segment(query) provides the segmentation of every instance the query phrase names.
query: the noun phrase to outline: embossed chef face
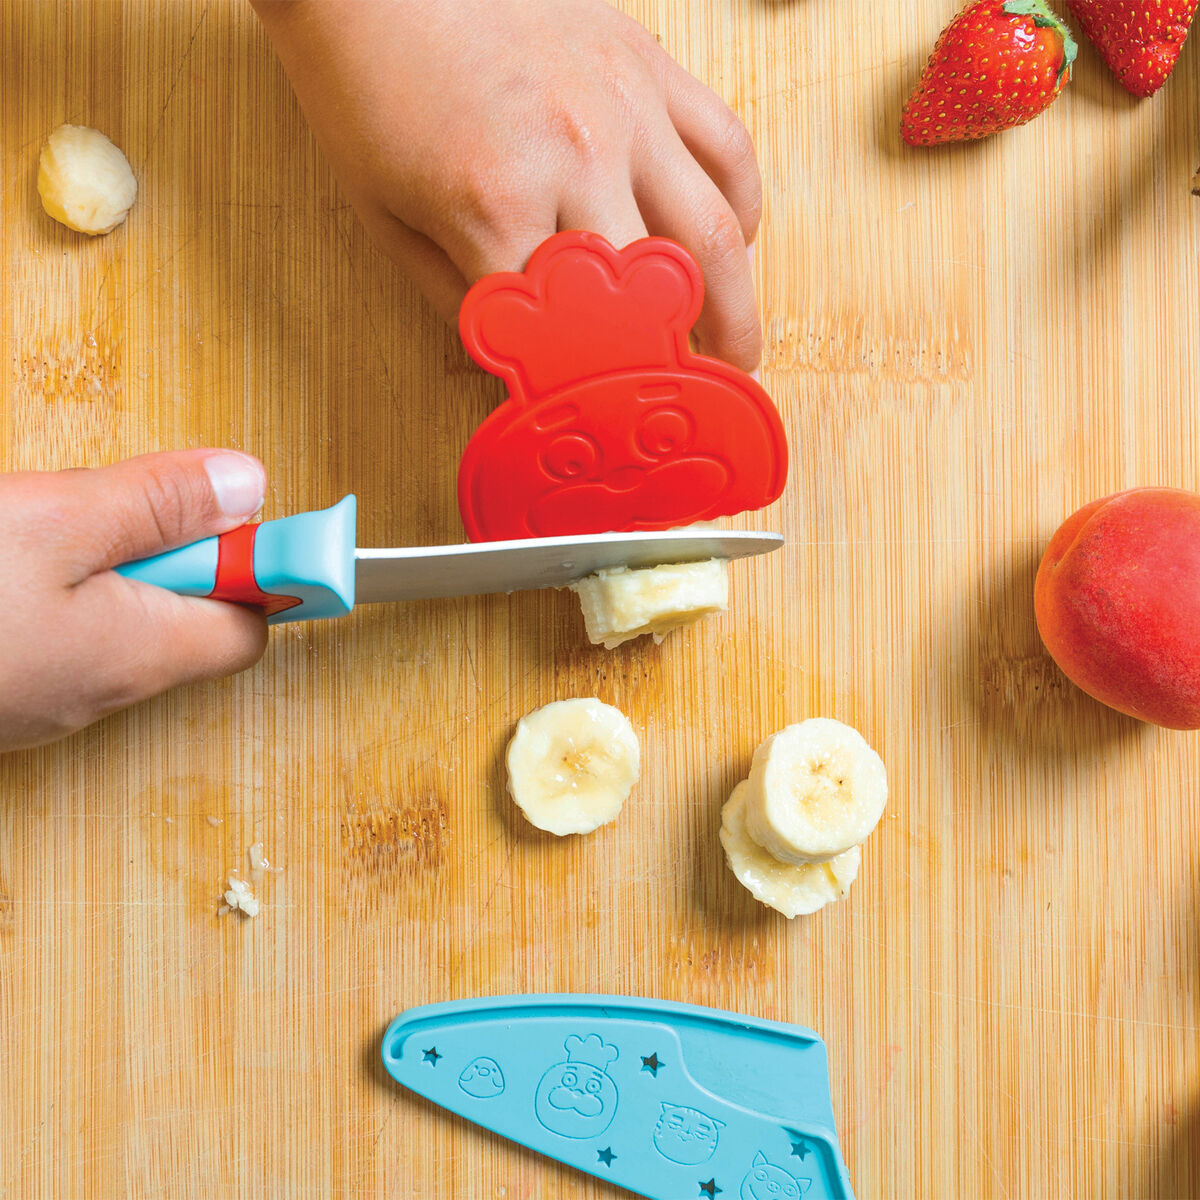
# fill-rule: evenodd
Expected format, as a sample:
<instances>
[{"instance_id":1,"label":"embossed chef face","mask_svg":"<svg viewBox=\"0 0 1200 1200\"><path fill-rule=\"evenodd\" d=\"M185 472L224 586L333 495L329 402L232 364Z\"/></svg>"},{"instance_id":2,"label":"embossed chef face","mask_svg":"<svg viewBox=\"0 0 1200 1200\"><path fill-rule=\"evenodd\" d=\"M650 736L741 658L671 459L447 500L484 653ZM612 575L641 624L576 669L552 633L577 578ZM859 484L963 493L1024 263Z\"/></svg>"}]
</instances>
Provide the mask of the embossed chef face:
<instances>
[{"instance_id":1,"label":"embossed chef face","mask_svg":"<svg viewBox=\"0 0 1200 1200\"><path fill-rule=\"evenodd\" d=\"M538 1086L535 1101L535 1113L543 1125L551 1131L570 1138L588 1138L603 1132L612 1120L617 1105L617 1091L613 1082L603 1070L585 1062L568 1062L554 1066L544 1074Z\"/></svg>"},{"instance_id":2,"label":"embossed chef face","mask_svg":"<svg viewBox=\"0 0 1200 1200\"><path fill-rule=\"evenodd\" d=\"M708 1159L716 1150L720 1128L724 1125L696 1109L663 1102L662 1111L653 1136L653 1145L667 1159L680 1164L698 1164Z\"/></svg>"},{"instance_id":3,"label":"embossed chef face","mask_svg":"<svg viewBox=\"0 0 1200 1200\"><path fill-rule=\"evenodd\" d=\"M740 1192L740 1200L797 1200L811 1185L812 1179L798 1179L783 1169L768 1162L763 1154L759 1153L754 1158L751 1170L742 1181Z\"/></svg>"},{"instance_id":4,"label":"embossed chef face","mask_svg":"<svg viewBox=\"0 0 1200 1200\"><path fill-rule=\"evenodd\" d=\"M460 1075L458 1081L460 1088L470 1096L481 1099L491 1099L504 1091L505 1083L501 1069L496 1061L488 1057L479 1057L471 1061Z\"/></svg>"},{"instance_id":5,"label":"embossed chef face","mask_svg":"<svg viewBox=\"0 0 1200 1200\"><path fill-rule=\"evenodd\" d=\"M479 428L464 454L459 477L460 507L472 538L500 539L664 527L763 506L772 497L780 480L773 429L758 400L726 379L695 374L643 371L585 381L534 404L501 406ZM736 414L737 436L727 431L731 413Z\"/></svg>"}]
</instances>

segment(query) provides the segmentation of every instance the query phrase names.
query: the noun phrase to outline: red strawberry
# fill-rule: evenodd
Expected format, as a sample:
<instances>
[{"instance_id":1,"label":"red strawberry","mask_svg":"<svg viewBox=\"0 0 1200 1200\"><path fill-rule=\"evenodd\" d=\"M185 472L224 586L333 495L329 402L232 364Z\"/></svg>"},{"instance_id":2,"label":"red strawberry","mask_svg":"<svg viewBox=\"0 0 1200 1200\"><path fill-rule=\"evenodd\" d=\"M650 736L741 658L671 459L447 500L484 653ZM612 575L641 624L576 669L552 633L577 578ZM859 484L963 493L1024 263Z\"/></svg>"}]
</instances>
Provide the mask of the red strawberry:
<instances>
[{"instance_id":1,"label":"red strawberry","mask_svg":"<svg viewBox=\"0 0 1200 1200\"><path fill-rule=\"evenodd\" d=\"M911 145L924 145L978 138L1021 124L1044 112L1068 80L1077 47L1068 29L1041 0L977 0L965 7L941 34L916 89L903 110L901 134Z\"/></svg>"},{"instance_id":2,"label":"red strawberry","mask_svg":"<svg viewBox=\"0 0 1200 1200\"><path fill-rule=\"evenodd\" d=\"M1135 96L1151 96L1161 87L1175 66L1200 0L1068 0L1070 10L1079 22L1085 35L1093 42L1122 85Z\"/></svg>"}]
</instances>

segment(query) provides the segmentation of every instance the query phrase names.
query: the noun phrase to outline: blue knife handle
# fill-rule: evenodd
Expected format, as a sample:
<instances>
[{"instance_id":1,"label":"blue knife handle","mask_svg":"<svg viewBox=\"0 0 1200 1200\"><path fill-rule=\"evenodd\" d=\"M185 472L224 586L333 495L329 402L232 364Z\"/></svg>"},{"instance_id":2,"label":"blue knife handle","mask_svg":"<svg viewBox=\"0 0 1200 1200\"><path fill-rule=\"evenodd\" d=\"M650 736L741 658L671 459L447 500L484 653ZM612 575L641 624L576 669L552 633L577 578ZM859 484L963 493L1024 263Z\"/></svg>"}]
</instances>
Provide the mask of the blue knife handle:
<instances>
[{"instance_id":1,"label":"blue knife handle","mask_svg":"<svg viewBox=\"0 0 1200 1200\"><path fill-rule=\"evenodd\" d=\"M185 595L207 597L263 608L270 624L344 616L354 608L355 597L356 497L350 494L330 508L241 527L231 532L115 568L119 574Z\"/></svg>"}]
</instances>

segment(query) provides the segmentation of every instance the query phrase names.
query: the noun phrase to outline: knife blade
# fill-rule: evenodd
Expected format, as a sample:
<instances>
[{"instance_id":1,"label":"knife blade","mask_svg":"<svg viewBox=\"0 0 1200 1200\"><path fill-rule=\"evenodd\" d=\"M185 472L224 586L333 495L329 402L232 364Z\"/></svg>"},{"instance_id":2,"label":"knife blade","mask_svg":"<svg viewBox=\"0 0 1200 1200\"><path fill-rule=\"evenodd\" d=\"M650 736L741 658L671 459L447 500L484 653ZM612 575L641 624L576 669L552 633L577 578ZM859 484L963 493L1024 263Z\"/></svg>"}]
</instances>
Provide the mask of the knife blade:
<instances>
[{"instance_id":1,"label":"knife blade","mask_svg":"<svg viewBox=\"0 0 1200 1200\"><path fill-rule=\"evenodd\" d=\"M782 534L758 531L731 531L714 529L602 534L456 545L355 550L356 603L372 603L564 587L600 570L623 567L637 568L718 558L727 559L763 554L782 546Z\"/></svg>"}]
</instances>

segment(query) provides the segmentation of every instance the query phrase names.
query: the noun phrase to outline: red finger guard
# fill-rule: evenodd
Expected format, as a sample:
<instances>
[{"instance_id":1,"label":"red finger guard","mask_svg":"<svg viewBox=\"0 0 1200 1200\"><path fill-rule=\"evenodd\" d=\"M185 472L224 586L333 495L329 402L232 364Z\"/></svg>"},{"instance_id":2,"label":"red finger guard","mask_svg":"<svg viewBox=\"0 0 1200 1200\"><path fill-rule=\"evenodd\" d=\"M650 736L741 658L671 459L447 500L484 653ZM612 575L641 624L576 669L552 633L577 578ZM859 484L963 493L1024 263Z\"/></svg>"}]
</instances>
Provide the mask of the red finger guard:
<instances>
[{"instance_id":1,"label":"red finger guard","mask_svg":"<svg viewBox=\"0 0 1200 1200\"><path fill-rule=\"evenodd\" d=\"M218 537L218 556L214 586L208 598L262 608L267 616L295 607L301 603L301 598L262 592L254 575L254 544L259 524L247 524Z\"/></svg>"},{"instance_id":2,"label":"red finger guard","mask_svg":"<svg viewBox=\"0 0 1200 1200\"><path fill-rule=\"evenodd\" d=\"M482 367L506 380L510 397L483 422L468 443L459 467L458 492L462 520L472 541L668 528L763 507L780 496L787 475L787 441L778 413L764 390L749 376L729 364L690 352L687 338L703 304L703 281L698 265L682 247L666 238L645 238L619 252L595 233L567 232L550 237L534 253L525 272L488 275L470 289L460 310L460 332L467 350Z\"/></svg>"}]
</instances>

